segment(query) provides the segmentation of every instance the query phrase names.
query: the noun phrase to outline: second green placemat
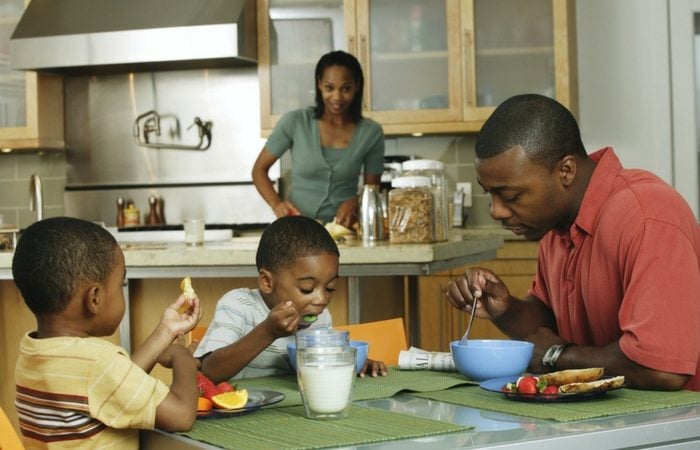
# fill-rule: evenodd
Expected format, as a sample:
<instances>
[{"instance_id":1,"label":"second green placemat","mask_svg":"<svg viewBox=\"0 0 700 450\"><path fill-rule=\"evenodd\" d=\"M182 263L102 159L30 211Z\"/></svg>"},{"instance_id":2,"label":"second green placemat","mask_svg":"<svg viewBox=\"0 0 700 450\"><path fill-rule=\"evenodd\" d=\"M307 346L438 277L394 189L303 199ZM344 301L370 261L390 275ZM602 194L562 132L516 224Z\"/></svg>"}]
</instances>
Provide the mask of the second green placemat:
<instances>
[{"instance_id":1,"label":"second green placemat","mask_svg":"<svg viewBox=\"0 0 700 450\"><path fill-rule=\"evenodd\" d=\"M700 392L686 391L665 392L655 391L645 391L629 389L621 389L609 392L601 397L583 401L535 403L510 400L500 393L489 391L473 386L463 386L436 392L411 393L414 396L487 410L541 419L549 419L563 422L583 419L656 410L670 407L690 405L700 403Z\"/></svg>"}]
</instances>

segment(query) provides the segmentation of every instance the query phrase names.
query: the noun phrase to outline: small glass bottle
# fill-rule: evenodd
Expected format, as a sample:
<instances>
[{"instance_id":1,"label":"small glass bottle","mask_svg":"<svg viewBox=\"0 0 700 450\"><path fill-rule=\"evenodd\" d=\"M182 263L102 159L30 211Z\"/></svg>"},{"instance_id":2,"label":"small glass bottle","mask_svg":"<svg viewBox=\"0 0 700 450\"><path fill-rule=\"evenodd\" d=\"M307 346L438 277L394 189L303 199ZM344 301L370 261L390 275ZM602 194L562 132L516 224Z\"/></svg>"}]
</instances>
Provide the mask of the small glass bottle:
<instances>
[{"instance_id":1,"label":"small glass bottle","mask_svg":"<svg viewBox=\"0 0 700 450\"><path fill-rule=\"evenodd\" d=\"M444 165L441 161L422 159L405 160L402 164L402 175L407 176L425 176L430 178L431 182L431 188L435 197L434 208L434 219L435 241L441 241L448 240L450 231L448 206L449 204L446 181L444 175Z\"/></svg>"},{"instance_id":2,"label":"small glass bottle","mask_svg":"<svg viewBox=\"0 0 700 450\"><path fill-rule=\"evenodd\" d=\"M432 191L430 178L422 176L403 176L392 179L392 189L389 193L389 242L394 243L429 243L435 241L434 224L434 195Z\"/></svg>"}]
</instances>

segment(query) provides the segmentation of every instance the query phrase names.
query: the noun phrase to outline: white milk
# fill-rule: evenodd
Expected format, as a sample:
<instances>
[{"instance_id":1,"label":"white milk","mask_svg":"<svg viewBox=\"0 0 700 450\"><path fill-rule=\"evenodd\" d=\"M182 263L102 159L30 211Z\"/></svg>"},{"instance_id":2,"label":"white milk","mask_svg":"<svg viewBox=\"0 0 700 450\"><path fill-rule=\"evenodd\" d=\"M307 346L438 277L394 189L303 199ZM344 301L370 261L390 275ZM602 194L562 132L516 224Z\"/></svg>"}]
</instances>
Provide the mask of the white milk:
<instances>
[{"instance_id":1,"label":"white milk","mask_svg":"<svg viewBox=\"0 0 700 450\"><path fill-rule=\"evenodd\" d=\"M351 391L355 375L354 364L339 365L315 364L313 365L302 365L299 369L299 375L306 401L310 409L317 413L334 413L339 412L346 408L351 399Z\"/></svg>"}]
</instances>

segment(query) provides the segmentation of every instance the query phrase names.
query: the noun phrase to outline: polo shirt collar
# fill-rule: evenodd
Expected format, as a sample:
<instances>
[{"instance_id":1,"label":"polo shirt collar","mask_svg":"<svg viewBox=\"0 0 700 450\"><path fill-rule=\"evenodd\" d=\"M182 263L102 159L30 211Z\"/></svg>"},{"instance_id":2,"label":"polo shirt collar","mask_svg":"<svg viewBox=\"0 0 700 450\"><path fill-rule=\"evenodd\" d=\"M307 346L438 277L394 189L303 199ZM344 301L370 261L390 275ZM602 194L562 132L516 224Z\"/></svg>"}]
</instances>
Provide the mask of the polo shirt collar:
<instances>
[{"instance_id":1,"label":"polo shirt collar","mask_svg":"<svg viewBox=\"0 0 700 450\"><path fill-rule=\"evenodd\" d=\"M572 237L578 234L576 229L587 234L592 234L601 209L612 192L615 180L622 168L621 163L611 147L606 147L588 155L596 164L596 165L586 190L575 221L570 230Z\"/></svg>"}]
</instances>

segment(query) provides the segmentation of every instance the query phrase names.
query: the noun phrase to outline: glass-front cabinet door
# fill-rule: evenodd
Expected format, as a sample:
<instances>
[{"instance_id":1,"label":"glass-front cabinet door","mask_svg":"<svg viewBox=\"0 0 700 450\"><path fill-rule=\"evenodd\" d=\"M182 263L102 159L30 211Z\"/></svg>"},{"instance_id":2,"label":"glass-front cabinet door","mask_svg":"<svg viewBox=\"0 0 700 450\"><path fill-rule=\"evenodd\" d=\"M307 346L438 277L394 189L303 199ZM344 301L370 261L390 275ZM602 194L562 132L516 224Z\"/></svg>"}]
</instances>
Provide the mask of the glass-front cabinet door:
<instances>
[{"instance_id":1,"label":"glass-front cabinet door","mask_svg":"<svg viewBox=\"0 0 700 450\"><path fill-rule=\"evenodd\" d=\"M12 70L10 64L10 38L29 0L0 0L0 151L6 151L26 149L52 149L64 147L63 128L63 108L62 77L55 75L38 75L34 72L28 72Z\"/></svg>"},{"instance_id":2,"label":"glass-front cabinet door","mask_svg":"<svg viewBox=\"0 0 700 450\"><path fill-rule=\"evenodd\" d=\"M352 38L356 45L354 52L362 64L367 79L364 105L367 115L384 124L407 124L457 121L461 119L459 66L460 56L459 39L452 39L459 34L459 0L357 0L357 34Z\"/></svg>"},{"instance_id":3,"label":"glass-front cabinet door","mask_svg":"<svg viewBox=\"0 0 700 450\"><path fill-rule=\"evenodd\" d=\"M258 6L259 66L258 71L261 88L261 117L263 133L271 131L277 121L285 112L313 105L315 94L314 72L317 61L324 54L333 50L348 50L348 27L354 27L354 2L345 0L320 0L316 1L294 0L258 0Z\"/></svg>"},{"instance_id":4,"label":"glass-front cabinet door","mask_svg":"<svg viewBox=\"0 0 700 450\"><path fill-rule=\"evenodd\" d=\"M524 93L536 93L555 98L568 107L572 107L573 98L570 71L575 69L571 63L571 39L567 39L568 33L575 33L573 26L573 5L567 0L529 0L525 3L520 0L469 0L462 3L463 38L465 45L463 56L464 64L464 89L463 93L464 121L484 121L496 106L511 96Z\"/></svg>"},{"instance_id":5,"label":"glass-front cabinet door","mask_svg":"<svg viewBox=\"0 0 700 450\"><path fill-rule=\"evenodd\" d=\"M25 76L23 72L10 70L10 37L24 10L24 0L0 0L0 128L26 127L27 114L25 94L26 90Z\"/></svg>"}]
</instances>

